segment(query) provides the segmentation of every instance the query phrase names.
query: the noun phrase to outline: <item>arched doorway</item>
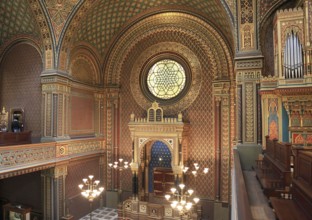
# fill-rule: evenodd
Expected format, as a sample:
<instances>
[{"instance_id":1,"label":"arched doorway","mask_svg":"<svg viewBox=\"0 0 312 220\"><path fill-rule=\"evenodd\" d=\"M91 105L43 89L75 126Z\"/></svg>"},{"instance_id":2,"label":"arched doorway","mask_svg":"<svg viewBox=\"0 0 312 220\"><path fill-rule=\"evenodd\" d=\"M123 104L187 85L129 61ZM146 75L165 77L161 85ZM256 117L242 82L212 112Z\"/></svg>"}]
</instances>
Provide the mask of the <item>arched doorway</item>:
<instances>
[{"instance_id":1,"label":"arched doorway","mask_svg":"<svg viewBox=\"0 0 312 220\"><path fill-rule=\"evenodd\" d=\"M182 115L180 112L177 118L163 118L163 111L155 101L147 111L147 119L137 119L132 113L129 125L133 142L132 143L132 157L131 168L133 175L133 196L145 200L151 193L155 195L154 183L155 171L156 168L156 191L156 195L164 195L168 188L168 192L172 186L169 186L182 177L182 168L185 160L187 160L187 140L189 128L188 124L182 122ZM172 182L169 184L166 182Z\"/></svg>"},{"instance_id":2,"label":"arched doorway","mask_svg":"<svg viewBox=\"0 0 312 220\"><path fill-rule=\"evenodd\" d=\"M173 186L170 184L174 182L174 178L171 165L171 160L172 158L170 150L166 144L161 141L156 141L152 144L150 152L150 161L148 165L148 192L153 194L157 196L162 196L171 189L169 188Z\"/></svg>"}]
</instances>

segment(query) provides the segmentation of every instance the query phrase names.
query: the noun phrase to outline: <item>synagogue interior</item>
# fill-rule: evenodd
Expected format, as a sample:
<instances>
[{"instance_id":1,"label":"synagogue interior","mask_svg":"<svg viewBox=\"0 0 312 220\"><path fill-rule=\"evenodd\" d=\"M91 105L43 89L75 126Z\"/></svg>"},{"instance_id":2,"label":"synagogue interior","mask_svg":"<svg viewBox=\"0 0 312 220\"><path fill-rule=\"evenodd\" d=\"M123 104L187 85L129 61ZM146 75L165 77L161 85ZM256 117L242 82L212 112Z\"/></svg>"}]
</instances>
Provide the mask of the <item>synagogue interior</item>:
<instances>
[{"instance_id":1,"label":"synagogue interior","mask_svg":"<svg viewBox=\"0 0 312 220\"><path fill-rule=\"evenodd\" d=\"M312 220L312 0L13 0L0 0L0 220L95 220L99 219L156 220L250 220L255 219Z\"/></svg>"}]
</instances>

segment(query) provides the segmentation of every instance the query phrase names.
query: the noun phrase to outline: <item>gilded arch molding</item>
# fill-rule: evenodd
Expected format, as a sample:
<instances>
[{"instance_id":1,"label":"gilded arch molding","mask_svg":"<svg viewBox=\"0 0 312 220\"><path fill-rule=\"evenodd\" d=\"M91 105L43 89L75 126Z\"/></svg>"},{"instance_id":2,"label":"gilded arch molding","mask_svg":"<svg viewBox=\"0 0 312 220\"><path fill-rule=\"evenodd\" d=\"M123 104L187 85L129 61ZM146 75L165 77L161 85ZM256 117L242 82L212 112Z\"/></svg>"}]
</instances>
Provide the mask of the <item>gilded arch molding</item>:
<instances>
[{"instance_id":1,"label":"gilded arch molding","mask_svg":"<svg viewBox=\"0 0 312 220\"><path fill-rule=\"evenodd\" d=\"M71 53L69 63L67 68L66 69L73 78L80 81L94 85L98 85L101 84L101 79L100 62L98 58L99 57L97 53L93 50L93 48L88 45L82 45L84 46L79 45L81 46L76 46ZM83 74L80 77L79 74ZM91 73L91 78L90 76Z\"/></svg>"},{"instance_id":2,"label":"gilded arch molding","mask_svg":"<svg viewBox=\"0 0 312 220\"><path fill-rule=\"evenodd\" d=\"M147 108L150 102L143 94L138 83L140 77L140 73L147 61L158 54L165 53L173 53L185 59L191 69L192 75L192 85L190 90L187 95L173 105L163 106L166 113L174 114L187 108L196 98L201 86L201 78L203 74L210 75L214 80L223 79L233 79L233 67L230 50L224 40L217 31L207 23L199 18L189 14L178 12L166 12L153 15L142 20L131 27L117 40L115 45L112 49L104 66L105 67L104 82L107 86L119 86L121 75L131 73L131 90L137 102L143 109ZM204 70L202 66L209 66L209 70Z\"/></svg>"},{"instance_id":3,"label":"gilded arch molding","mask_svg":"<svg viewBox=\"0 0 312 220\"><path fill-rule=\"evenodd\" d=\"M160 35L166 35L167 33L172 32L177 35L181 35L189 40L190 45L195 40L197 44L196 50L204 50L212 66L211 71L215 78L229 78L233 79L233 67L230 50L228 46L217 30L204 21L199 18L189 14L178 12L163 12L165 13L156 14L142 20L131 27L117 40L108 57L108 61L104 64L105 68L105 76L104 83L107 85L119 85L120 77L122 73L123 65L128 58L135 56L137 56L144 51L135 51L135 55L133 52L136 48L152 38L156 38ZM175 41L179 39L171 39Z\"/></svg>"}]
</instances>

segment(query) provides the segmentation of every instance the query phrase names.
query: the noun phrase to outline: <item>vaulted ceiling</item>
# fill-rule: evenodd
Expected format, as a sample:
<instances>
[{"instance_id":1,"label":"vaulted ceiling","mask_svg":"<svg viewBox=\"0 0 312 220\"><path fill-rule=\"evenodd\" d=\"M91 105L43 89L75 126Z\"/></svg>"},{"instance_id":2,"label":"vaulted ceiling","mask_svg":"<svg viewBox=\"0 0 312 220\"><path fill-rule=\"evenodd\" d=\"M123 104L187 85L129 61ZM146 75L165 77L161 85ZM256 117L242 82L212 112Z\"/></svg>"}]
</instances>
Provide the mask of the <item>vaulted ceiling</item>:
<instances>
[{"instance_id":1,"label":"vaulted ceiling","mask_svg":"<svg viewBox=\"0 0 312 220\"><path fill-rule=\"evenodd\" d=\"M20 35L30 35L36 38L40 38L40 29L29 5L27 1L0 1L0 46L15 36Z\"/></svg>"},{"instance_id":2,"label":"vaulted ceiling","mask_svg":"<svg viewBox=\"0 0 312 220\"><path fill-rule=\"evenodd\" d=\"M149 0L145 1L139 0L126 1L122 0L108 0L106 1L98 1L90 10L77 28L77 30L73 37L75 41L84 41L89 43L96 48L103 55L107 47L116 33L118 33L122 28L127 23L137 16L143 16L149 13L154 13L161 10L174 11L179 11L183 10L191 13L195 13L204 17L214 26L223 32L230 41L232 39L233 27L231 27L231 22L221 2L222 1L191 0L155 0L151 1Z\"/></svg>"},{"instance_id":3,"label":"vaulted ceiling","mask_svg":"<svg viewBox=\"0 0 312 220\"><path fill-rule=\"evenodd\" d=\"M38 42L42 49L47 49L52 48L56 54L61 50L66 50L75 44L82 42L89 44L97 50L97 52L103 58L114 38L130 25L141 18L162 11L175 11L188 13L199 17L207 22L218 31L227 43L234 49L235 25L236 8L237 0L21 0L17 1L3 0L0 3L0 56L7 43L19 37L30 38ZM265 18L276 6L286 2L302 2L302 0L262 0L259 4L259 10L260 20ZM249 1L240 0L241 4L248 4Z\"/></svg>"},{"instance_id":4,"label":"vaulted ceiling","mask_svg":"<svg viewBox=\"0 0 312 220\"><path fill-rule=\"evenodd\" d=\"M139 17L162 10L171 11L185 11L199 16L211 23L211 25L216 27L230 42L233 41L233 22L231 12L233 9L233 0L131 0L127 1L121 0L47 0L43 1L35 0L27 0L11 1L5 0L0 2L1 15L0 16L0 21L3 27L0 30L0 46L7 42L14 36L28 35L37 39L41 37L42 46L59 48L62 43L62 48L66 48L76 42L85 42L96 48L101 55L104 55L105 51L115 35L121 31L129 23Z\"/></svg>"}]
</instances>

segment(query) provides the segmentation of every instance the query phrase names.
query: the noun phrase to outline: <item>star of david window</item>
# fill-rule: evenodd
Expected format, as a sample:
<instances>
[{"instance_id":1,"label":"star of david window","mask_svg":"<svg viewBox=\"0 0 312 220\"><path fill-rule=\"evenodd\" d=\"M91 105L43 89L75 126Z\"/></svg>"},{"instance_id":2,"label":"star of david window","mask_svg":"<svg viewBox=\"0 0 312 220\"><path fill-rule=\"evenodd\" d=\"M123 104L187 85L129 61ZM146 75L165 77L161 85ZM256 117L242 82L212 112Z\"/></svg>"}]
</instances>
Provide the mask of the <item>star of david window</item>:
<instances>
[{"instance_id":1,"label":"star of david window","mask_svg":"<svg viewBox=\"0 0 312 220\"><path fill-rule=\"evenodd\" d=\"M148 91L154 96L160 99L167 100L171 99L177 96L182 92L185 87L186 83L186 76L185 71L182 65L176 61L168 59L164 59L157 62L149 69L146 80Z\"/></svg>"}]
</instances>

